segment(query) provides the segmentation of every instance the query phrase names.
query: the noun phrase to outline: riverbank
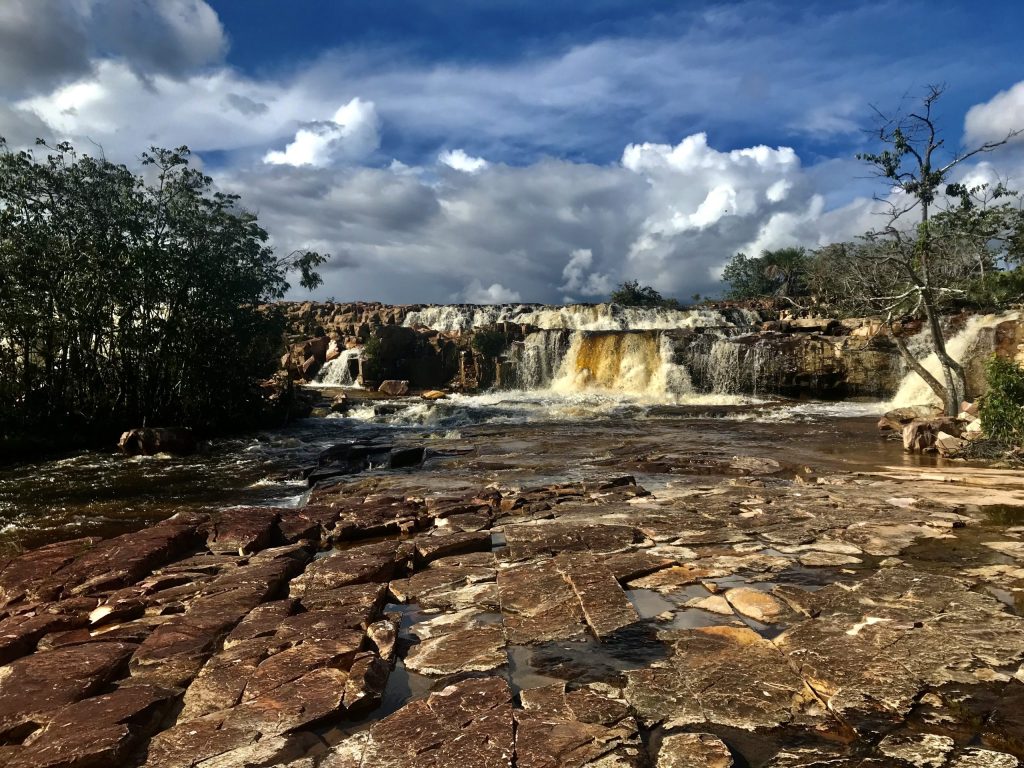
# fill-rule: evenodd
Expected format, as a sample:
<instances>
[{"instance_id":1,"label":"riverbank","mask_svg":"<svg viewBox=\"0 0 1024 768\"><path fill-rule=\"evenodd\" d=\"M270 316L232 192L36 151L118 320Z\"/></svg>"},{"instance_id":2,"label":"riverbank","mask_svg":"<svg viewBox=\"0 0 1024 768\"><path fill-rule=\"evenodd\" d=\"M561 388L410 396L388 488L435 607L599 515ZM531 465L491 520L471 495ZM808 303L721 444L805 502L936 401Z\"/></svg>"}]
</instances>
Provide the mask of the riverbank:
<instances>
[{"instance_id":1,"label":"riverbank","mask_svg":"<svg viewBox=\"0 0 1024 768\"><path fill-rule=\"evenodd\" d=\"M901 444L880 439L872 428L879 405L753 402L666 405L619 397L493 393L438 401L375 401L236 444L221 444L207 457L104 461L78 474L79 494L57 491L29 517L48 518L64 497L66 526L49 528L50 540L96 533L107 536L26 550L1 568L0 754L7 765L289 766L293 768L406 765L527 766L822 765L1003 766L1023 757L1024 487L1019 475L903 454ZM119 521L130 529L178 510L175 517L116 536L117 498L141 517ZM64 469L36 467L39 483L16 494L30 506L39 488ZM311 491L301 477L314 465L326 480ZM87 499L91 488L111 501L96 510ZM344 440L365 446L322 452Z\"/></svg>"}]
</instances>

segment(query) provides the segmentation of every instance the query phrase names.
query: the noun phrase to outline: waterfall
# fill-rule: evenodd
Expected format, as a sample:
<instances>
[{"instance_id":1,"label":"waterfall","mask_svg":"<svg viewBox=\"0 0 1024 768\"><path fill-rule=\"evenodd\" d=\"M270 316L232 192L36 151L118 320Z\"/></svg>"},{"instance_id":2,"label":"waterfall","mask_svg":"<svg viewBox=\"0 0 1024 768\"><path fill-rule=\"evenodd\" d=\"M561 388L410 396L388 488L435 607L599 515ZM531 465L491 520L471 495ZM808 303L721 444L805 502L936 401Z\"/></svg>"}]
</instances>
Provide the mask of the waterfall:
<instances>
[{"instance_id":1,"label":"waterfall","mask_svg":"<svg viewBox=\"0 0 1024 768\"><path fill-rule=\"evenodd\" d=\"M1020 312L971 316L960 331L951 336L947 336L946 347L950 356L966 366L969 360L984 353L978 349L980 337L984 331L1008 320L1020 320ZM942 405L940 401L921 377L912 370L908 369L895 395L889 404L890 408L932 404ZM924 328L915 338L913 345L908 345L914 353L921 349L921 361L925 368L941 382L945 382L937 356L930 351L928 331Z\"/></svg>"},{"instance_id":2,"label":"waterfall","mask_svg":"<svg viewBox=\"0 0 1024 768\"><path fill-rule=\"evenodd\" d=\"M741 309L718 310L705 308L682 309L627 307L611 304L552 306L520 304L500 305L443 305L426 307L407 314L403 324L410 327L420 327L450 333L465 333L475 328L503 322L532 326L544 330L605 331L665 330L690 328L739 327L757 325L761 320L760 314L751 310Z\"/></svg>"},{"instance_id":3,"label":"waterfall","mask_svg":"<svg viewBox=\"0 0 1024 768\"><path fill-rule=\"evenodd\" d=\"M361 346L355 348L343 350L338 357L325 363L315 378L314 385L353 388L357 388L356 377L358 373L358 363L362 350Z\"/></svg>"},{"instance_id":4,"label":"waterfall","mask_svg":"<svg viewBox=\"0 0 1024 768\"><path fill-rule=\"evenodd\" d=\"M508 355L514 364L516 386L521 389L546 389L550 387L559 372L566 354L570 347L570 333L563 331L542 330L529 334L522 343L514 344Z\"/></svg>"}]
</instances>

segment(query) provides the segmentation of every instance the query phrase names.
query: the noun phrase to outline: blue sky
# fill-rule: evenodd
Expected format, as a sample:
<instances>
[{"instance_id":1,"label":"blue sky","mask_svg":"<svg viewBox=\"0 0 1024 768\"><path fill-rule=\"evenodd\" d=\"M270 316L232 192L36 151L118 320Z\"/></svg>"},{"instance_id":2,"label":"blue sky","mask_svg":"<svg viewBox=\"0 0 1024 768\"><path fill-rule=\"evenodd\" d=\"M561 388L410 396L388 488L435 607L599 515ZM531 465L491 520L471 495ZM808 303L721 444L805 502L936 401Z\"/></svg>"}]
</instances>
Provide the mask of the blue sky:
<instances>
[{"instance_id":1,"label":"blue sky","mask_svg":"<svg viewBox=\"0 0 1024 768\"><path fill-rule=\"evenodd\" d=\"M870 146L871 105L896 110L928 83L947 83L939 114L950 145L987 139L1024 122L1024 63L1018 51L1024 4L1009 2L733 2L711 3L422 0L418 1L226 0L8 0L0 6L0 132L16 146L35 137L68 138L131 163L149 144L189 145L221 186L240 192L282 249L313 247L333 254L320 296L398 301L599 300L619 281L635 277L677 297L717 291L717 271L731 253L794 244L811 246L856 235L872 225L870 196L879 190L852 157ZM1020 177L1024 161L1019 143L965 171L977 178Z\"/></svg>"}]
</instances>

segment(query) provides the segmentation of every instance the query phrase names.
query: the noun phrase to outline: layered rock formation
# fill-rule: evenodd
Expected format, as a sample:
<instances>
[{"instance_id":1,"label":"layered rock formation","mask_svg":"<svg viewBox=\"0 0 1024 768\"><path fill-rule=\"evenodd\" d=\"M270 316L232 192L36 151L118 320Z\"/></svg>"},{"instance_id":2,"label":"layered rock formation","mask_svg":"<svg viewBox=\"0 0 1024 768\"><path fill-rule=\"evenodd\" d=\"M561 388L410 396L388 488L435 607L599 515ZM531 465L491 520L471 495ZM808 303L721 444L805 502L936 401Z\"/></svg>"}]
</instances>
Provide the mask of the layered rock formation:
<instances>
[{"instance_id":1,"label":"layered rock formation","mask_svg":"<svg viewBox=\"0 0 1024 768\"><path fill-rule=\"evenodd\" d=\"M413 389L498 387L503 388L601 388L677 396L690 392L793 396L835 399L854 397L892 398L906 374L906 367L888 329L870 318L845 320L786 316L786 312L708 306L687 310L643 310L604 305L556 307L501 305L487 307L316 303L283 304L294 342L281 363L295 379L313 380L324 365L347 349L368 349L347 360L346 381L361 376L375 384L386 379L407 380ZM972 393L984 391L983 360L991 352L1018 357L1024 336L1016 319L983 324L958 316L947 321L951 339L964 328L971 337L962 344ZM500 333L505 349L497 361L474 350L473 336L481 330ZM917 324L898 325L897 332L922 355L928 348ZM356 357L368 358L365 371Z\"/></svg>"}]
</instances>

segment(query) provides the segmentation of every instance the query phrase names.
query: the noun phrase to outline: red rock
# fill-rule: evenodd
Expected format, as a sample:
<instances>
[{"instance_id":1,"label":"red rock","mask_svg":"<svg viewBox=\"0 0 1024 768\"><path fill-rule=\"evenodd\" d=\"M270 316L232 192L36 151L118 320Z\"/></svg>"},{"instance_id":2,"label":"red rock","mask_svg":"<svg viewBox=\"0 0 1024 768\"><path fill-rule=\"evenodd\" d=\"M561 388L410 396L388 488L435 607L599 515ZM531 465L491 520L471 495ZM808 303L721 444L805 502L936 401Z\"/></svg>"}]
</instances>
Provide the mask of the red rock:
<instances>
[{"instance_id":1,"label":"red rock","mask_svg":"<svg viewBox=\"0 0 1024 768\"><path fill-rule=\"evenodd\" d=\"M5 765L9 768L102 768L127 764L129 758L141 741L155 730L178 693L174 691L151 686L130 686L116 689L112 692L83 700L59 710L39 733L35 734L29 744L19 748Z\"/></svg>"},{"instance_id":2,"label":"red rock","mask_svg":"<svg viewBox=\"0 0 1024 768\"><path fill-rule=\"evenodd\" d=\"M309 565L305 572L292 582L290 592L293 597L301 597L322 591L350 585L371 582L385 582L393 578L397 571L405 568L412 554L412 545L403 542L385 541L338 551Z\"/></svg>"},{"instance_id":3,"label":"red rock","mask_svg":"<svg viewBox=\"0 0 1024 768\"><path fill-rule=\"evenodd\" d=\"M252 554L271 545L277 531L276 525L280 517L279 511L269 507L242 507L222 511L213 526L207 541L207 546L213 553L236 553L240 555Z\"/></svg>"},{"instance_id":4,"label":"red rock","mask_svg":"<svg viewBox=\"0 0 1024 768\"><path fill-rule=\"evenodd\" d=\"M18 741L39 724L48 722L58 710L96 692L109 682L122 674L135 646L116 642L97 642L35 653L17 660L0 669L0 741Z\"/></svg>"}]
</instances>

